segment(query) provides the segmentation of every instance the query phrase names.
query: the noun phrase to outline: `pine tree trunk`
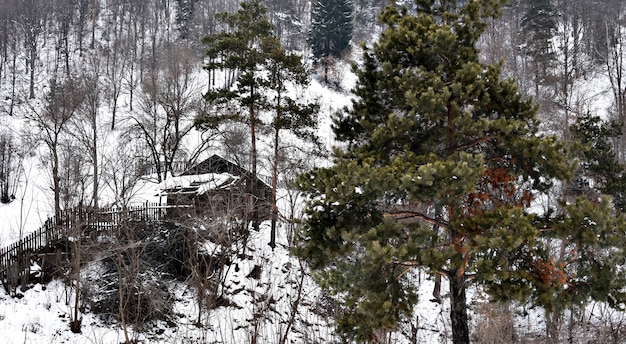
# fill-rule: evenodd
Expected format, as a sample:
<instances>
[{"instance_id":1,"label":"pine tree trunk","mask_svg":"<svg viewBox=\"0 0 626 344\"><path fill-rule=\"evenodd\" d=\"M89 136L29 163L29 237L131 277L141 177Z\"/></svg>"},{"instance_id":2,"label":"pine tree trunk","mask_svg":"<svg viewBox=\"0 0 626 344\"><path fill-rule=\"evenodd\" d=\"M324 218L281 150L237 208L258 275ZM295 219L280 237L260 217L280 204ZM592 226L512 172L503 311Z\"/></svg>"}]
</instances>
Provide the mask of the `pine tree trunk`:
<instances>
[{"instance_id":1,"label":"pine tree trunk","mask_svg":"<svg viewBox=\"0 0 626 344\"><path fill-rule=\"evenodd\" d=\"M437 274L435 277L435 284L433 290L433 300L440 304L441 304L442 301L441 296L441 275Z\"/></svg>"},{"instance_id":2,"label":"pine tree trunk","mask_svg":"<svg viewBox=\"0 0 626 344\"><path fill-rule=\"evenodd\" d=\"M546 313L546 343L553 344L559 343L560 339L559 333L561 326L561 316L562 314L560 309L556 309L550 313Z\"/></svg>"},{"instance_id":3,"label":"pine tree trunk","mask_svg":"<svg viewBox=\"0 0 626 344\"><path fill-rule=\"evenodd\" d=\"M254 103L252 103L249 110L250 112L250 121L251 143L251 173L252 177L251 186L251 193L253 202L252 207L252 221L253 229L257 231L259 230L259 217L257 199L258 196L257 191L257 158L256 135L256 117ZM252 86L251 91L251 99L253 99L255 90Z\"/></svg>"},{"instance_id":4,"label":"pine tree trunk","mask_svg":"<svg viewBox=\"0 0 626 344\"><path fill-rule=\"evenodd\" d=\"M272 185L271 224L270 241L269 245L273 250L276 245L276 228L278 215L277 202L277 188L278 170L279 148L278 146L279 142L279 130L278 126L275 130L274 145L274 159L273 166Z\"/></svg>"},{"instance_id":5,"label":"pine tree trunk","mask_svg":"<svg viewBox=\"0 0 626 344\"><path fill-rule=\"evenodd\" d=\"M271 222L270 241L269 246L274 250L276 243L276 227L278 215L277 202L278 167L279 161L279 138L280 124L279 124L281 117L281 106L280 102L282 95L279 88L277 98L277 112L276 116L277 122L275 125L274 140L274 155L272 181L272 189L271 212Z\"/></svg>"},{"instance_id":6,"label":"pine tree trunk","mask_svg":"<svg viewBox=\"0 0 626 344\"><path fill-rule=\"evenodd\" d=\"M463 272L458 270L454 270L449 274L450 290L450 296L451 294L450 303L451 307L450 312L450 316L452 328L453 342L455 344L469 344L469 328L467 312L466 294L464 276Z\"/></svg>"}]
</instances>

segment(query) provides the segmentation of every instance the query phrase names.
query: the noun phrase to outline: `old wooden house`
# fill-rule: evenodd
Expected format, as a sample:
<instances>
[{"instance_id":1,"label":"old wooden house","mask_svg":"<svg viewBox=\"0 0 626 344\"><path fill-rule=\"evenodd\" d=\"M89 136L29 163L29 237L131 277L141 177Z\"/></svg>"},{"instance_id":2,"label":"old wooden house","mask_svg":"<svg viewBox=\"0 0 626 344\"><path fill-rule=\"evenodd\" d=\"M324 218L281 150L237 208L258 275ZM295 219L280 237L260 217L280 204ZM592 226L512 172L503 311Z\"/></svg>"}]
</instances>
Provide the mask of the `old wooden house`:
<instances>
[{"instance_id":1,"label":"old wooden house","mask_svg":"<svg viewBox=\"0 0 626 344\"><path fill-rule=\"evenodd\" d=\"M211 218L228 216L242 220L251 221L255 207L260 221L269 217L271 206L271 189L269 185L240 166L218 155L214 155L190 168L178 176L167 179L161 186L162 197L166 197L168 205L176 205L171 210L169 215L174 218L189 217L198 217Z\"/></svg>"}]
</instances>

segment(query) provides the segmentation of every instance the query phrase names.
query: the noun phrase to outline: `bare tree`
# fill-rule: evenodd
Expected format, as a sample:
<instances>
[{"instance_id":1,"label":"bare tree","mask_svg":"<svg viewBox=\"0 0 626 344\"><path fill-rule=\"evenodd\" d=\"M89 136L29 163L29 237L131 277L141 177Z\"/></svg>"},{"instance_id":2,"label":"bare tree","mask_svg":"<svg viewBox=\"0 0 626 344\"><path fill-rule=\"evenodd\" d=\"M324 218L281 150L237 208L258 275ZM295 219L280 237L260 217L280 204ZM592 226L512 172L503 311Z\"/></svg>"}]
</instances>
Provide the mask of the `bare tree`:
<instances>
[{"instance_id":1,"label":"bare tree","mask_svg":"<svg viewBox=\"0 0 626 344\"><path fill-rule=\"evenodd\" d=\"M84 241L83 232L87 224L84 217L77 217L80 215L84 215L83 211L71 214L74 218L70 221L66 221L67 225L71 226L68 230L69 235L70 257L67 263L67 275L68 281L66 293L68 297L66 302L69 306L70 330L74 333L81 333L82 329L82 317L81 310L86 302L84 295L86 289L81 273L84 264L89 260L87 256L89 245Z\"/></svg>"},{"instance_id":2,"label":"bare tree","mask_svg":"<svg viewBox=\"0 0 626 344\"><path fill-rule=\"evenodd\" d=\"M89 161L89 155L81 145L70 138L61 140L58 152L59 162L59 192L61 205L61 209L66 210L77 208L82 208L89 203L89 197L87 189L87 184L90 178L91 172Z\"/></svg>"},{"instance_id":3,"label":"bare tree","mask_svg":"<svg viewBox=\"0 0 626 344\"><path fill-rule=\"evenodd\" d=\"M191 49L179 44L172 44L165 47L162 57L163 73L158 75L162 78L158 81L161 86L157 94L157 103L165 114L165 121L162 131L161 148L165 166L165 174L173 172L173 162L184 154L182 143L186 136L194 129L193 120L197 113L201 102L199 83L195 75L199 62L199 58Z\"/></svg>"},{"instance_id":4,"label":"bare tree","mask_svg":"<svg viewBox=\"0 0 626 344\"><path fill-rule=\"evenodd\" d=\"M22 167L21 167L24 157L24 150L20 149L20 143L19 139L15 137L8 124L0 122L0 197L0 203L8 203L12 201L16 198L15 194L17 190L18 184L22 175Z\"/></svg>"},{"instance_id":5,"label":"bare tree","mask_svg":"<svg viewBox=\"0 0 626 344\"><path fill-rule=\"evenodd\" d=\"M519 63L518 58L520 47L523 43L519 33L521 31L519 14L523 12L523 8L520 4L520 0L514 0L504 7L502 16L490 19L484 34L479 39L479 45L482 57L489 63L503 63L503 74L510 77L514 77L520 85L522 90L526 90L530 89L528 76L523 74L524 64Z\"/></svg>"},{"instance_id":6,"label":"bare tree","mask_svg":"<svg viewBox=\"0 0 626 344\"><path fill-rule=\"evenodd\" d=\"M0 88L4 82L3 77L7 78L10 74L10 89L6 98L9 100L8 111L9 116L13 115L17 95L16 86L18 70L18 62L19 48L22 42L20 39L18 22L14 19L17 15L17 8L15 3L10 1L2 1L0 4Z\"/></svg>"},{"instance_id":7,"label":"bare tree","mask_svg":"<svg viewBox=\"0 0 626 344\"><path fill-rule=\"evenodd\" d=\"M16 40L17 36L15 29L14 21L12 17L14 13L14 3L4 0L0 2L0 85L3 85L3 78L6 74L5 69L11 59L9 49L12 41Z\"/></svg>"},{"instance_id":8,"label":"bare tree","mask_svg":"<svg viewBox=\"0 0 626 344\"><path fill-rule=\"evenodd\" d=\"M76 16L73 27L74 27L76 39L80 53L82 54L84 49L84 45L85 31L89 21L92 23L92 38L95 39L95 23L97 18L98 12L98 0L75 0L76 4L75 6L77 11ZM94 45L91 45L92 50L93 49Z\"/></svg>"},{"instance_id":9,"label":"bare tree","mask_svg":"<svg viewBox=\"0 0 626 344\"><path fill-rule=\"evenodd\" d=\"M157 180L159 183L164 179L163 166L161 162L160 148L160 130L163 116L159 115L157 99L158 76L153 74L144 78L142 85L142 91L139 103L139 109L130 115L130 122L127 128L126 136L134 138L142 142L141 146L146 149L146 158L150 160L155 169ZM152 73L158 73L155 69Z\"/></svg>"},{"instance_id":10,"label":"bare tree","mask_svg":"<svg viewBox=\"0 0 626 344\"><path fill-rule=\"evenodd\" d=\"M32 125L39 129L41 133L41 139L48 149L50 156L52 179L52 189L54 193L54 201L55 217L59 220L61 213L61 161L60 157L64 138L68 135L68 130L67 125L76 112L83 99L82 88L75 80L70 79L59 83L53 79L50 84L50 89L43 104L38 104L34 102L30 103L24 113L24 117L32 123Z\"/></svg>"},{"instance_id":11,"label":"bare tree","mask_svg":"<svg viewBox=\"0 0 626 344\"><path fill-rule=\"evenodd\" d=\"M112 303L111 308L116 313L124 334L124 342L128 344L135 342L131 330L140 331L143 326L150 320L167 320L171 315L172 300L168 293L162 286L167 283L164 279L165 275L160 267L165 264L167 247L163 247L161 240L163 231L161 224L142 221L132 218L130 211L124 219L115 223L116 230L108 247L109 256L105 259L114 267L116 277L114 283L116 290L107 301Z\"/></svg>"},{"instance_id":12,"label":"bare tree","mask_svg":"<svg viewBox=\"0 0 626 344\"><path fill-rule=\"evenodd\" d=\"M78 115L72 118L72 133L82 147L81 151L85 151L86 159L91 167L90 171L91 179L91 199L89 205L97 208L100 188L100 148L102 144L101 135L102 127L100 119L100 109L102 101L102 89L101 84L102 69L100 60L96 55L90 55L81 77L82 79L84 98L82 103L78 110Z\"/></svg>"},{"instance_id":13,"label":"bare tree","mask_svg":"<svg viewBox=\"0 0 626 344\"><path fill-rule=\"evenodd\" d=\"M613 97L613 104L610 110L613 119L622 125L623 133L621 137L615 140L616 151L619 161L626 162L626 76L626 51L624 47L626 40L623 29L620 25L621 14L624 10L623 4L617 2L612 8L614 14L606 17L604 21L605 25L605 33L603 41L606 45L606 50L607 56L604 58L606 71L608 75L611 86L611 90Z\"/></svg>"},{"instance_id":14,"label":"bare tree","mask_svg":"<svg viewBox=\"0 0 626 344\"><path fill-rule=\"evenodd\" d=\"M287 343L288 338L292 328L295 324L299 312L299 308L301 303L303 299L303 293L304 281L306 274L304 265L300 259L299 262L299 279L297 283L297 289L295 294L292 298L291 303L291 307L286 327L284 331L281 335L279 344L283 344Z\"/></svg>"},{"instance_id":15,"label":"bare tree","mask_svg":"<svg viewBox=\"0 0 626 344\"><path fill-rule=\"evenodd\" d=\"M185 233L186 257L190 275L188 279L195 289L198 312L196 322L197 326L204 326L203 317L205 310L210 310L220 306L228 306L228 295L224 294L226 278L233 267L231 260L245 252L249 232L243 229L241 215L249 211L247 203L244 196L245 190L234 188L229 190L223 190L212 195L203 201L200 212L188 217L183 214L183 218L188 218L183 224Z\"/></svg>"},{"instance_id":16,"label":"bare tree","mask_svg":"<svg viewBox=\"0 0 626 344\"><path fill-rule=\"evenodd\" d=\"M56 24L57 41L55 45L56 54L54 74L58 73L59 64L62 64L66 77L70 75L70 37L71 29L74 24L74 20L76 0L55 0L51 2L53 19Z\"/></svg>"},{"instance_id":17,"label":"bare tree","mask_svg":"<svg viewBox=\"0 0 626 344\"><path fill-rule=\"evenodd\" d=\"M295 182L298 175L312 169L315 165L315 152L302 150L297 146L286 146L282 148L284 158L280 160L280 181L283 193L280 198L282 206L281 211L282 215L287 226L287 240L290 245L294 243L296 226L298 221L302 216L304 210L305 202L303 202L303 192L295 187Z\"/></svg>"},{"instance_id":18,"label":"bare tree","mask_svg":"<svg viewBox=\"0 0 626 344\"><path fill-rule=\"evenodd\" d=\"M109 154L103 157L103 165L108 166L108 168L102 171L102 178L103 184L111 190L114 196L114 205L124 208L127 208L134 196L135 186L140 178L142 166L141 158L141 154L134 145L122 138L114 149L116 154Z\"/></svg>"},{"instance_id":19,"label":"bare tree","mask_svg":"<svg viewBox=\"0 0 626 344\"><path fill-rule=\"evenodd\" d=\"M118 102L123 89L124 81L127 74L132 72L130 69L130 58L128 55L128 50L133 48L128 47L128 42L119 40L115 40L113 44L103 52L105 56L104 63L104 73L103 77L105 81L105 93L107 97L111 113L111 129L115 129L118 107Z\"/></svg>"},{"instance_id":20,"label":"bare tree","mask_svg":"<svg viewBox=\"0 0 626 344\"><path fill-rule=\"evenodd\" d=\"M277 37L286 48L294 50L303 50L307 48L307 37L311 19L310 2L298 0L293 1L267 0L265 2L268 8L269 19L276 28L275 33ZM366 1L368 4L362 7L359 13L364 14L368 12L369 19L374 19L367 22L367 28L362 21L361 31L365 35L371 32L374 28L375 18L380 8L374 9L369 6L373 2L378 0L373 1Z\"/></svg>"},{"instance_id":21,"label":"bare tree","mask_svg":"<svg viewBox=\"0 0 626 344\"><path fill-rule=\"evenodd\" d=\"M138 321L138 314L141 308L141 298L137 296L140 294L136 289L140 270L140 261L141 241L136 240L135 233L135 229L129 224L122 224L120 231L114 236L115 245L113 249L115 255L114 260L117 268L118 307L118 313L120 324L123 330L125 343L131 344L131 336L128 326Z\"/></svg>"},{"instance_id":22,"label":"bare tree","mask_svg":"<svg viewBox=\"0 0 626 344\"><path fill-rule=\"evenodd\" d=\"M140 104L140 110L132 115L129 130L135 132L134 136L142 139L149 151L149 156L156 169L157 179L161 181L174 171L173 162L187 156L182 144L187 135L194 129L193 120L197 113L201 98L198 86L194 73L199 62L193 51L179 45L172 45L166 47L162 53L159 63L152 71L144 76L142 87L142 94Z\"/></svg>"},{"instance_id":23,"label":"bare tree","mask_svg":"<svg viewBox=\"0 0 626 344\"><path fill-rule=\"evenodd\" d=\"M18 0L16 5L19 10L15 12L17 21L19 26L22 31L24 38L24 44L26 51L25 56L27 69L30 75L29 82L29 99L35 99L35 70L37 66L40 36L44 29L44 24L48 10L48 2L35 0Z\"/></svg>"}]
</instances>

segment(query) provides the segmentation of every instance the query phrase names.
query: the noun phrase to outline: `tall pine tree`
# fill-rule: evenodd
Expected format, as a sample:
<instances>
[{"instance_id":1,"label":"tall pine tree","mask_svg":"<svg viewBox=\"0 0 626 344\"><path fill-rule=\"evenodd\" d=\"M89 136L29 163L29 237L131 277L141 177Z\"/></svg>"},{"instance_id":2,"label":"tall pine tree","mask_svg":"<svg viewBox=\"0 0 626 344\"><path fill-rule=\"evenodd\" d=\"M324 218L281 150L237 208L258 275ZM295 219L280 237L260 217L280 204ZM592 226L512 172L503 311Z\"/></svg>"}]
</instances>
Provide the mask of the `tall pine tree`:
<instances>
[{"instance_id":1,"label":"tall pine tree","mask_svg":"<svg viewBox=\"0 0 626 344\"><path fill-rule=\"evenodd\" d=\"M262 77L262 69L267 60L267 52L262 50L267 41L274 39L272 34L273 28L266 14L266 9L261 0L252 0L241 2L241 9L235 13L219 13L216 19L227 25L230 30L204 37L202 41L207 45L207 55L209 61L204 68L210 72L220 71L226 75L236 75L234 86L228 82L209 89L204 97L215 110L210 114L196 119L196 123L200 128L215 127L226 121L232 120L248 123L250 130L250 163L252 176L257 177L257 131L260 124L259 113L266 105L266 100L262 91L267 85L267 80ZM259 225L259 214L257 205L253 205L252 221L255 228ZM253 195L257 195L256 183L251 183L249 192Z\"/></svg>"},{"instance_id":2,"label":"tall pine tree","mask_svg":"<svg viewBox=\"0 0 626 344\"><path fill-rule=\"evenodd\" d=\"M535 92L537 96L539 92L539 86L547 83L549 78L550 70L555 62L556 56L552 47L552 40L555 34L557 25L556 21L557 17L557 12L551 0L528 0L525 5L526 9L521 21L522 33L525 45L524 51L532 60L532 68L534 75Z\"/></svg>"},{"instance_id":3,"label":"tall pine tree","mask_svg":"<svg viewBox=\"0 0 626 344\"><path fill-rule=\"evenodd\" d=\"M318 105L294 99L293 93L288 92L288 86L301 87L308 85L309 79L309 72L299 55L286 51L274 33L274 27L269 22L264 4L258 0L241 2L241 9L236 13L221 13L217 18L229 26L231 30L204 37L203 42L208 45L207 54L209 61L204 68L213 73L219 71L226 75L236 75L233 85L226 80L222 85L213 85L205 95L205 99L210 103L213 109L210 113L196 119L196 124L202 128L217 128L221 124L228 121L238 121L250 125L252 175L257 175L257 132L259 128L269 126L275 131L272 138L274 145L272 183L271 233L270 246L275 248L276 224L278 218L277 195L280 132L290 130L296 137L306 140L314 140ZM258 226L258 210L255 204L252 216L253 225ZM271 112L271 120L266 124L261 119L261 115L265 112ZM256 196L255 183L252 183L250 192Z\"/></svg>"},{"instance_id":4,"label":"tall pine tree","mask_svg":"<svg viewBox=\"0 0 626 344\"><path fill-rule=\"evenodd\" d=\"M470 283L481 284L494 300L529 300L549 310L559 301L589 298L592 285L608 286L592 296L596 298L619 297L620 280L613 259L606 268L594 249L612 247L616 256L623 257L623 226L620 218L612 217L606 203L599 205L583 200L569 206L566 213L533 214L530 206L536 196L551 189L553 180L568 176L573 167L565 161L564 149L554 137L539 135L535 106L521 95L514 81L500 79L500 66L480 63L476 42L485 28L485 21L499 13L501 2L489 0L449 1L415 0L416 14L394 6L386 7L380 18L387 27L373 47L365 48L363 66L356 70L358 76L353 107L335 120L335 132L344 149L335 149L334 166L313 170L299 179L300 186L310 197L297 254L307 259L320 285L341 296L344 311L336 324L344 336L363 341L372 340L380 329L393 330L400 319L410 314L418 296L410 271L416 267L448 279L450 294L450 317L454 344L469 343L466 289ZM568 240L583 254L561 264L556 264L549 243L555 240ZM595 271L592 276L582 276L581 270Z\"/></svg>"},{"instance_id":5,"label":"tall pine tree","mask_svg":"<svg viewBox=\"0 0 626 344\"><path fill-rule=\"evenodd\" d=\"M340 57L346 50L349 46L352 37L353 29L353 6L351 0L316 0L313 5L312 10L312 18L311 29L309 40L315 60L322 65L324 72L324 80L328 83L328 72L333 59Z\"/></svg>"},{"instance_id":6,"label":"tall pine tree","mask_svg":"<svg viewBox=\"0 0 626 344\"><path fill-rule=\"evenodd\" d=\"M278 177L280 159L281 131L289 130L299 138L308 141L317 142L317 135L315 131L317 127L317 116L319 105L313 102L306 102L297 99L288 91L288 85L294 88L309 86L309 72L299 55L288 52L281 46L279 40L268 40L265 49L268 53L267 69L269 78L268 89L269 107L273 112L270 126L273 130L272 194L271 207L271 224L270 245L274 250L276 243L276 228L278 217Z\"/></svg>"},{"instance_id":7,"label":"tall pine tree","mask_svg":"<svg viewBox=\"0 0 626 344\"><path fill-rule=\"evenodd\" d=\"M599 117L586 114L577 119L575 124L569 129L573 137L577 142L581 143L578 157L581 162L575 173L575 179L570 188L575 194L584 195L592 199L600 193L612 196L615 209L622 212L626 211L626 175L625 166L619 161L610 140L621 137L622 127L613 121L605 122Z\"/></svg>"}]
</instances>

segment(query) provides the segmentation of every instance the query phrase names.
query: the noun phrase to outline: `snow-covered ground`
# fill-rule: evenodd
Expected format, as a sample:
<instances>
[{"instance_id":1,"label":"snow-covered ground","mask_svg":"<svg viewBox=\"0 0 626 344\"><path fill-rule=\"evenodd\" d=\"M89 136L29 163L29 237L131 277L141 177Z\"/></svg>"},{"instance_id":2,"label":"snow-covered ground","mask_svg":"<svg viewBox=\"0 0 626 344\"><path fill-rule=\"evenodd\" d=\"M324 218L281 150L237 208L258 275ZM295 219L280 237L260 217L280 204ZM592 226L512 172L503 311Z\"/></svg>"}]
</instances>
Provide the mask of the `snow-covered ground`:
<instances>
[{"instance_id":1,"label":"snow-covered ground","mask_svg":"<svg viewBox=\"0 0 626 344\"><path fill-rule=\"evenodd\" d=\"M248 258L234 260L226 278L224 292L231 302L230 306L217 308L204 313L206 327L198 328L195 323L198 311L193 288L183 283L172 283L168 287L176 298L173 323L156 322L142 332L131 330L131 336L143 343L226 343L230 344L251 343L253 336L257 335L257 343L278 343L287 330L287 325L293 315L293 325L289 330L287 343L329 343L339 339L333 335L332 319L327 315L329 301L297 259L290 255L285 228L278 231L277 246L273 252L269 246L269 223L264 223L258 232L253 231L248 246ZM82 314L82 334L70 333L69 324L73 296L72 289L60 280L55 280L47 285L37 284L23 293L23 297L10 297L0 290L0 343L119 343L125 341L121 326L107 322L102 317L87 310ZM416 274L416 283L420 283L420 302L416 307L414 318L391 336L393 343L409 343L411 334L420 343L447 343L450 337L445 284L442 290L445 302L441 305L432 301L431 293L434 284L424 273ZM249 277L255 267L261 267L259 278ZM95 276L84 276L89 280ZM416 326L412 330L407 324ZM299 294L300 282L303 288Z\"/></svg>"},{"instance_id":2,"label":"snow-covered ground","mask_svg":"<svg viewBox=\"0 0 626 344\"><path fill-rule=\"evenodd\" d=\"M253 335L258 335L258 343L278 343L288 331L289 342L329 342L334 337L328 316L322 314L321 291L298 260L290 254L285 224L278 230L277 247L273 252L269 246L269 223L263 223L259 232L253 231L247 248L248 256L234 261L225 278L224 291L232 303L230 307L221 307L205 313L207 326L199 328L195 323L198 311L193 289L185 282L171 283L168 287L175 298L174 311L176 317L172 323L158 322L141 331L131 331L132 337L144 343L250 343ZM59 278L46 285L35 284L14 298L0 288L0 343L119 343L124 341L124 334L120 325L111 323L87 309L82 313L82 334L71 333L69 325L73 297L72 288ZM5 247L36 230L53 214L51 183L45 160L35 153L24 159L21 164L23 172L13 203L0 204L0 246ZM314 79L308 89L300 91L302 97L320 102L319 136L329 149L335 142L330 128L330 116L350 103L349 91L355 80L346 63L341 68L345 74L341 91L330 89ZM168 181L158 185L148 176L137 183L130 203L158 202L160 190ZM117 146L115 133L106 136L104 144L108 149ZM85 283L99 277L96 270L85 269L84 275ZM101 203L108 205L112 200L106 198L113 192L103 187ZM255 266L262 267L259 279L247 277ZM11 118L11 125L17 133L23 124L18 118ZM293 324L288 330L287 325L293 316ZM294 302L298 299L298 306L294 309ZM298 294L300 283L303 289ZM122 118L125 110L120 109Z\"/></svg>"},{"instance_id":3,"label":"snow-covered ground","mask_svg":"<svg viewBox=\"0 0 626 344\"><path fill-rule=\"evenodd\" d=\"M253 232L249 244L249 258L233 261L232 265L238 267L230 269L226 279L224 292L230 299L232 306L218 308L205 313L207 327L199 328L195 324L197 312L194 290L183 283L174 283L168 286L178 301L174 305L175 323L157 322L142 333L131 331L132 337L144 343L248 343L257 330L259 343L278 343L278 338L284 334L296 299L302 268L296 259L290 256L284 234L277 238L278 246L273 252L267 244L269 237L269 226L264 224L259 232ZM36 284L20 297L11 297L0 291L0 343L119 343L124 341L124 335L120 326L105 323L99 316L87 311L83 315L81 335L69 332L70 305L73 299L72 290L58 279L47 285ZM326 318L314 313L321 290L307 276L303 281L302 295L296 320L289 336L295 342L306 342L305 337L323 342L332 337ZM259 280L248 276L256 266L262 267Z\"/></svg>"}]
</instances>

